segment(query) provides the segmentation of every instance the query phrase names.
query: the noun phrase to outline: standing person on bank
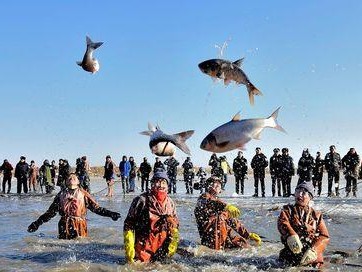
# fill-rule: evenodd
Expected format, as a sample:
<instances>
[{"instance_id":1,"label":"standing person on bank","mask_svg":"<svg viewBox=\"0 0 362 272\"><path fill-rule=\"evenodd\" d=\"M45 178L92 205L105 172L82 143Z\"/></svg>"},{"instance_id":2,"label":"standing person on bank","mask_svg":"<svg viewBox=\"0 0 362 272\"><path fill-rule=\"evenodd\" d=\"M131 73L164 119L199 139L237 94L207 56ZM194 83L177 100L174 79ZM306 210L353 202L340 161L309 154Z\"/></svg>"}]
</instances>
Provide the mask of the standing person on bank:
<instances>
[{"instance_id":1,"label":"standing person on bank","mask_svg":"<svg viewBox=\"0 0 362 272\"><path fill-rule=\"evenodd\" d=\"M268 165L268 161L267 158L262 152L260 147L256 147L256 154L253 158L251 162L251 167L253 168L254 172L254 184L255 192L253 196L254 197L258 197L258 186L260 180L262 198L263 197L265 197L265 180L264 182L265 176L265 169Z\"/></svg>"},{"instance_id":2,"label":"standing person on bank","mask_svg":"<svg viewBox=\"0 0 362 272\"><path fill-rule=\"evenodd\" d=\"M8 195L11 191L11 183L13 166L9 163L7 159L5 159L0 167L0 172L4 173L3 174L2 189L2 191L5 195L5 191ZM6 184L8 184L8 188L6 192L6 189Z\"/></svg>"},{"instance_id":3,"label":"standing person on bank","mask_svg":"<svg viewBox=\"0 0 362 272\"><path fill-rule=\"evenodd\" d=\"M318 151L316 154L315 164L313 170L313 177L312 179L315 190L317 190L317 195L320 196L321 194L322 187L322 183L324 167L324 161L321 155L321 152Z\"/></svg>"},{"instance_id":4,"label":"standing person on bank","mask_svg":"<svg viewBox=\"0 0 362 272\"><path fill-rule=\"evenodd\" d=\"M283 194L283 197L289 197L291 194L291 184L292 178L295 174L295 172L294 163L292 158L289 154L289 149L287 148L282 148L281 165L281 178Z\"/></svg>"},{"instance_id":5,"label":"standing person on bank","mask_svg":"<svg viewBox=\"0 0 362 272\"><path fill-rule=\"evenodd\" d=\"M114 182L115 177L116 173L115 175L116 166L113 162L110 155L107 155L106 158L104 169L104 173L103 177L106 181L107 185L107 192L106 196L111 197L113 197L114 193L114 186L115 180Z\"/></svg>"},{"instance_id":6,"label":"standing person on bank","mask_svg":"<svg viewBox=\"0 0 362 272\"><path fill-rule=\"evenodd\" d=\"M270 157L269 164L270 173L272 181L272 195L274 198L276 191L276 186L277 188L277 194L280 198L281 194L281 160L280 149L278 148L274 148L273 152L274 154Z\"/></svg>"},{"instance_id":7,"label":"standing person on bank","mask_svg":"<svg viewBox=\"0 0 362 272\"><path fill-rule=\"evenodd\" d=\"M332 190L333 185L333 181L334 179L335 195L339 197L339 178L340 180L341 159L340 154L336 152L336 147L332 144L329 149L330 149L330 152L326 154L325 159L325 167L327 171L328 175L328 197L331 197L334 193Z\"/></svg>"},{"instance_id":8,"label":"standing person on bank","mask_svg":"<svg viewBox=\"0 0 362 272\"><path fill-rule=\"evenodd\" d=\"M235 190L237 194L244 194L244 181L247 177L247 172L248 168L247 163L247 159L243 157L243 152L241 151L239 151L237 157L234 159L233 164L233 170L235 178ZM240 192L239 190L240 187Z\"/></svg>"},{"instance_id":9,"label":"standing person on bank","mask_svg":"<svg viewBox=\"0 0 362 272\"><path fill-rule=\"evenodd\" d=\"M15 176L17 179L17 194L21 194L22 188L24 193L28 193L28 185L27 183L29 171L30 170L29 166L26 162L26 158L23 156L21 156L20 159L15 168Z\"/></svg>"}]
</instances>

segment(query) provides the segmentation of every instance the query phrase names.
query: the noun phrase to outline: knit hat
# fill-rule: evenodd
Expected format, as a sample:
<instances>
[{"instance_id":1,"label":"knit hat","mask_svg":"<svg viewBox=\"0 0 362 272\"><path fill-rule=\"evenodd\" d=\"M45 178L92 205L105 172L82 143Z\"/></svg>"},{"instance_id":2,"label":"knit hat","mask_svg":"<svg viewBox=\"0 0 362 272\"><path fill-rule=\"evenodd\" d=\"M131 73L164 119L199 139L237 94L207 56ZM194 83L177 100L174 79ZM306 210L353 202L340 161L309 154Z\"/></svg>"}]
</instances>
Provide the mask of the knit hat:
<instances>
[{"instance_id":1,"label":"knit hat","mask_svg":"<svg viewBox=\"0 0 362 272\"><path fill-rule=\"evenodd\" d=\"M152 182L159 179L163 179L167 181L168 184L169 180L169 179L166 171L162 168L157 168L154 170L154 174L151 180L151 182Z\"/></svg>"},{"instance_id":2,"label":"knit hat","mask_svg":"<svg viewBox=\"0 0 362 272\"><path fill-rule=\"evenodd\" d=\"M310 195L312 199L314 196L314 187L312 183L312 182L309 181L309 182L304 181L302 182L298 185L297 186L295 189L296 190L301 189L305 189Z\"/></svg>"}]
</instances>

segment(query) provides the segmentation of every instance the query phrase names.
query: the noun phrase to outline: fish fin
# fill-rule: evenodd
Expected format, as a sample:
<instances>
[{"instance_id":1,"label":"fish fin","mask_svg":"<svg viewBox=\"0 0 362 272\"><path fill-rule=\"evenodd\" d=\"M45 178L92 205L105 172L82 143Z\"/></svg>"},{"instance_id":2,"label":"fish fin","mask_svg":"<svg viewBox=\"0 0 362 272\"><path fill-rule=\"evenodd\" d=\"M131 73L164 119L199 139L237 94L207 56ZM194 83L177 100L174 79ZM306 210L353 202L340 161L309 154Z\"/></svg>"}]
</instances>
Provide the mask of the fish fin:
<instances>
[{"instance_id":1,"label":"fish fin","mask_svg":"<svg viewBox=\"0 0 362 272\"><path fill-rule=\"evenodd\" d=\"M176 138L175 145L181 150L185 153L189 155L191 155L190 151L185 141L193 135L194 131L195 130L188 130L190 131L185 131L180 133L174 134L175 138Z\"/></svg>"},{"instance_id":2,"label":"fish fin","mask_svg":"<svg viewBox=\"0 0 362 272\"><path fill-rule=\"evenodd\" d=\"M232 119L232 121L240 121L241 119L241 117L240 110L237 114L236 113Z\"/></svg>"},{"instance_id":3,"label":"fish fin","mask_svg":"<svg viewBox=\"0 0 362 272\"><path fill-rule=\"evenodd\" d=\"M77 63L76 61L77 65L82 66L82 61L77 61Z\"/></svg>"},{"instance_id":4,"label":"fish fin","mask_svg":"<svg viewBox=\"0 0 362 272\"><path fill-rule=\"evenodd\" d=\"M243 62L244 58L242 58L233 62L234 65L240 68Z\"/></svg>"},{"instance_id":5,"label":"fish fin","mask_svg":"<svg viewBox=\"0 0 362 272\"><path fill-rule=\"evenodd\" d=\"M247 85L247 88L249 96L249 100L251 105L254 105L254 95L263 95L262 92L257 89L253 84L249 82Z\"/></svg>"},{"instance_id":6,"label":"fish fin","mask_svg":"<svg viewBox=\"0 0 362 272\"><path fill-rule=\"evenodd\" d=\"M278 107L267 119L272 121L272 127L282 132L287 133L284 128L280 126L277 122L277 120L279 109L282 107Z\"/></svg>"},{"instance_id":7,"label":"fish fin","mask_svg":"<svg viewBox=\"0 0 362 272\"><path fill-rule=\"evenodd\" d=\"M102 42L93 42L88 35L87 37L86 35L86 39L87 47L91 47L92 49L96 49L102 45L104 43Z\"/></svg>"},{"instance_id":8,"label":"fish fin","mask_svg":"<svg viewBox=\"0 0 362 272\"><path fill-rule=\"evenodd\" d=\"M151 131L143 131L139 133L142 135L149 136L150 136L154 133Z\"/></svg>"},{"instance_id":9,"label":"fish fin","mask_svg":"<svg viewBox=\"0 0 362 272\"><path fill-rule=\"evenodd\" d=\"M254 138L254 139L259 140L261 140L261 131L255 135Z\"/></svg>"}]
</instances>

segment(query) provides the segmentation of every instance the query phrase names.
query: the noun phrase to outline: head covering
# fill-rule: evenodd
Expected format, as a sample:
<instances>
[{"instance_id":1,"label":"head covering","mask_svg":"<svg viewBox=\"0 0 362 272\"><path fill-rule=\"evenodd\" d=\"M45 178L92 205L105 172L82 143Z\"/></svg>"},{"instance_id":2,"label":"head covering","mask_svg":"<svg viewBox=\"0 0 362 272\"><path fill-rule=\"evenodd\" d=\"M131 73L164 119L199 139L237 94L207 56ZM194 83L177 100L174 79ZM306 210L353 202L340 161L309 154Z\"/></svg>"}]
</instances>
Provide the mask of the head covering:
<instances>
[{"instance_id":1,"label":"head covering","mask_svg":"<svg viewBox=\"0 0 362 272\"><path fill-rule=\"evenodd\" d=\"M169 178L168 178L166 170L165 170L162 168L157 168L154 170L154 174L151 180L151 182L152 182L159 179L163 179L167 181L167 183L169 182Z\"/></svg>"},{"instance_id":2,"label":"head covering","mask_svg":"<svg viewBox=\"0 0 362 272\"><path fill-rule=\"evenodd\" d=\"M261 148L260 147L256 147L257 148L254 150L258 151L256 150L261 150Z\"/></svg>"},{"instance_id":3,"label":"head covering","mask_svg":"<svg viewBox=\"0 0 362 272\"><path fill-rule=\"evenodd\" d=\"M296 190L301 189L305 189L310 195L312 199L314 196L314 188L312 184L313 183L309 181L309 182L304 181L302 182L298 185L297 186L295 189Z\"/></svg>"},{"instance_id":4,"label":"head covering","mask_svg":"<svg viewBox=\"0 0 362 272\"><path fill-rule=\"evenodd\" d=\"M215 176L212 176L208 178L208 180L207 178L205 182L206 188L207 188L213 185L214 182L220 182L218 183L222 184L222 180L219 178Z\"/></svg>"},{"instance_id":5,"label":"head covering","mask_svg":"<svg viewBox=\"0 0 362 272\"><path fill-rule=\"evenodd\" d=\"M27 158L25 156L21 156L20 159L21 160L25 160Z\"/></svg>"},{"instance_id":6,"label":"head covering","mask_svg":"<svg viewBox=\"0 0 362 272\"><path fill-rule=\"evenodd\" d=\"M289 152L289 149L287 148L282 148L282 152L285 153L285 152Z\"/></svg>"},{"instance_id":7,"label":"head covering","mask_svg":"<svg viewBox=\"0 0 362 272\"><path fill-rule=\"evenodd\" d=\"M279 148L275 148L274 147L273 152L279 152L281 150Z\"/></svg>"}]
</instances>

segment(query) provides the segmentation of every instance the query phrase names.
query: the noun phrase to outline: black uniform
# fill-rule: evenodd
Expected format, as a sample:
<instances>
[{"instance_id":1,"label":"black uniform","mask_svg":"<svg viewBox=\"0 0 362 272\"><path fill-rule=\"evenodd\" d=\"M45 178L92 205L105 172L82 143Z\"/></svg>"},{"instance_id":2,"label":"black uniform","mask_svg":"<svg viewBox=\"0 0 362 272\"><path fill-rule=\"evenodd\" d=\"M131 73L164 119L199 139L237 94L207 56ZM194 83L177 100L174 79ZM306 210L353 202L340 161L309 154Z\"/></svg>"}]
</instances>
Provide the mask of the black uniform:
<instances>
[{"instance_id":1,"label":"black uniform","mask_svg":"<svg viewBox=\"0 0 362 272\"><path fill-rule=\"evenodd\" d=\"M323 174L324 165L324 161L319 154L316 158L315 160L315 164L313 170L313 178L312 176L313 184L314 188L317 188L317 193L319 197L321 193Z\"/></svg>"},{"instance_id":2,"label":"black uniform","mask_svg":"<svg viewBox=\"0 0 362 272\"><path fill-rule=\"evenodd\" d=\"M140 170L141 176L141 188L143 193L145 189L147 192L149 188L149 175L152 170L152 168L150 164L146 161L143 161L140 165L139 172Z\"/></svg>"},{"instance_id":3,"label":"black uniform","mask_svg":"<svg viewBox=\"0 0 362 272\"><path fill-rule=\"evenodd\" d=\"M251 162L251 167L253 168L254 172L254 184L255 192L254 196L257 197L258 195L258 186L260 180L262 197L265 197L265 183L264 178L265 180L265 169L268 165L268 161L266 156L264 154L260 153L254 156Z\"/></svg>"},{"instance_id":4,"label":"black uniform","mask_svg":"<svg viewBox=\"0 0 362 272\"><path fill-rule=\"evenodd\" d=\"M6 182L8 184L8 188L7 193L10 193L11 189L11 184L12 174L13 166L6 160L4 160L4 162L0 167L0 172L3 172L2 192L5 193Z\"/></svg>"},{"instance_id":5,"label":"black uniform","mask_svg":"<svg viewBox=\"0 0 362 272\"><path fill-rule=\"evenodd\" d=\"M270 173L272 181L272 195L274 198L276 192L275 188L277 185L277 192L278 196L281 196L281 155L279 154L274 154L274 155L270 157L269 164Z\"/></svg>"},{"instance_id":6,"label":"black uniform","mask_svg":"<svg viewBox=\"0 0 362 272\"><path fill-rule=\"evenodd\" d=\"M346 197L348 197L350 193L351 189L351 185L352 187L352 191L354 196L356 196L357 186L357 182L359 170L359 164L360 160L359 156L356 152L352 153L350 150L343 158L342 161L342 166L344 170L344 173L346 181Z\"/></svg>"},{"instance_id":7,"label":"black uniform","mask_svg":"<svg viewBox=\"0 0 362 272\"><path fill-rule=\"evenodd\" d=\"M303 151L303 154L298 163L297 175L298 174L299 175L298 184L298 186L301 182L305 181L308 182L312 181L312 176L314 165L314 158L308 153L310 152Z\"/></svg>"},{"instance_id":8,"label":"black uniform","mask_svg":"<svg viewBox=\"0 0 362 272\"><path fill-rule=\"evenodd\" d=\"M339 173L341 165L341 161L340 154L335 152L330 152L326 154L325 159L325 167L327 171L328 175L328 196L332 196L332 188L333 180L334 178L335 188L335 192L338 197L339 193L339 181L340 175Z\"/></svg>"},{"instance_id":9,"label":"black uniform","mask_svg":"<svg viewBox=\"0 0 362 272\"><path fill-rule=\"evenodd\" d=\"M168 193L170 194L171 192L175 194L176 194L177 188L176 184L177 172L177 167L179 164L179 162L173 157L169 157L171 158L166 159L164 163L167 167L167 173L169 180L169 186Z\"/></svg>"},{"instance_id":10,"label":"black uniform","mask_svg":"<svg viewBox=\"0 0 362 272\"><path fill-rule=\"evenodd\" d=\"M292 157L286 154L282 154L280 162L281 162L281 179L282 185L283 197L289 197L291 194L291 182L292 178L295 174L294 164L293 161Z\"/></svg>"},{"instance_id":11,"label":"black uniform","mask_svg":"<svg viewBox=\"0 0 362 272\"><path fill-rule=\"evenodd\" d=\"M221 166L221 162L219 158L218 158L216 154L212 154L212 156L210 157L208 165L211 166L211 174L212 176L216 176L220 178L224 177L223 176L223 172Z\"/></svg>"},{"instance_id":12,"label":"black uniform","mask_svg":"<svg viewBox=\"0 0 362 272\"><path fill-rule=\"evenodd\" d=\"M28 193L28 186L27 182L28 178L28 174L30 169L29 165L24 161L19 161L16 166L15 171L15 176L17 179L17 193L20 194L23 186L23 189L24 193Z\"/></svg>"},{"instance_id":13,"label":"black uniform","mask_svg":"<svg viewBox=\"0 0 362 272\"><path fill-rule=\"evenodd\" d=\"M193 194L193 181L194 175L193 168L193 164L190 159L186 159L182 165L182 166L184 170L183 175L184 173L184 180L186 188L186 193L189 194Z\"/></svg>"},{"instance_id":14,"label":"black uniform","mask_svg":"<svg viewBox=\"0 0 362 272\"><path fill-rule=\"evenodd\" d=\"M233 170L235 178L235 189L237 194L239 194L239 192L242 194L244 194L244 181L247 176L247 172L248 168L247 163L247 159L242 156L240 157L238 156L234 159L233 164ZM239 190L240 187L240 192Z\"/></svg>"}]
</instances>

